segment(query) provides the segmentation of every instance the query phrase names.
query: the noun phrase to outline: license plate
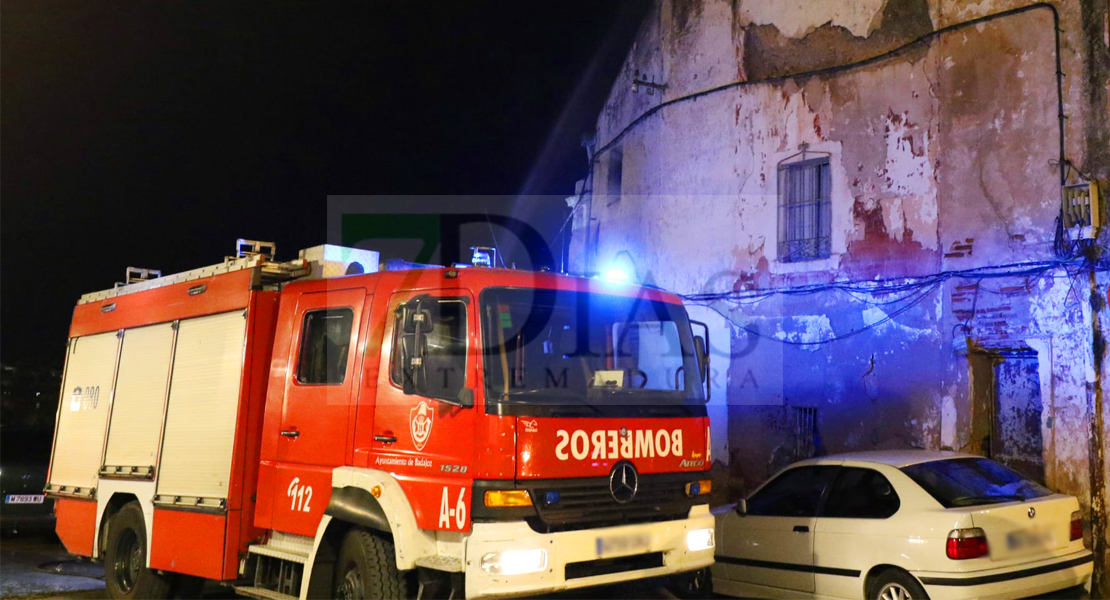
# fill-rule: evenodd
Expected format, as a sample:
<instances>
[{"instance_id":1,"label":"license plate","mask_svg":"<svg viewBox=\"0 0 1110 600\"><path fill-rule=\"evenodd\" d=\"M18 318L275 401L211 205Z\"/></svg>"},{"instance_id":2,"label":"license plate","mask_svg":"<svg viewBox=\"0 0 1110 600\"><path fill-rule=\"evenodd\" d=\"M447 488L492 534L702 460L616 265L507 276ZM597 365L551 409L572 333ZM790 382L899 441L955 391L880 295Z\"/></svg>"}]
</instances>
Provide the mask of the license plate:
<instances>
[{"instance_id":1,"label":"license plate","mask_svg":"<svg viewBox=\"0 0 1110 600\"><path fill-rule=\"evenodd\" d=\"M41 494L34 494L32 495L7 495L5 498L5 504L43 504L45 496Z\"/></svg>"},{"instance_id":2,"label":"license plate","mask_svg":"<svg viewBox=\"0 0 1110 600\"><path fill-rule=\"evenodd\" d=\"M1047 529L1028 529L1012 531L1007 534L1007 545L1010 550L1015 551L1030 551L1043 549L1052 547L1054 539L1051 531Z\"/></svg>"},{"instance_id":3,"label":"license plate","mask_svg":"<svg viewBox=\"0 0 1110 600\"><path fill-rule=\"evenodd\" d=\"M596 538L596 550L597 556L633 554L645 552L649 549L651 541L649 534L640 533L628 535L600 537Z\"/></svg>"}]
</instances>

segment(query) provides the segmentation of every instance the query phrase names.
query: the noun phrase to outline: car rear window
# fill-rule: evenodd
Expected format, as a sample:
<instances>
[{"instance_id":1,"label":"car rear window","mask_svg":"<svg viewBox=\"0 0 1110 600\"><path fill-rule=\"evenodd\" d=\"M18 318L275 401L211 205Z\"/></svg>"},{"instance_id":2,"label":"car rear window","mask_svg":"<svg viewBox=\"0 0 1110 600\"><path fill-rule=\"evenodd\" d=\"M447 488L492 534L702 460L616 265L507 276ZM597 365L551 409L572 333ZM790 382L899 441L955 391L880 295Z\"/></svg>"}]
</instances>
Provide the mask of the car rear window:
<instances>
[{"instance_id":1,"label":"car rear window","mask_svg":"<svg viewBox=\"0 0 1110 600\"><path fill-rule=\"evenodd\" d=\"M1051 491L996 462L983 458L963 458L926 462L905 467L901 470L924 489L946 508L973 506L1014 501L1022 501L1050 495Z\"/></svg>"}]
</instances>

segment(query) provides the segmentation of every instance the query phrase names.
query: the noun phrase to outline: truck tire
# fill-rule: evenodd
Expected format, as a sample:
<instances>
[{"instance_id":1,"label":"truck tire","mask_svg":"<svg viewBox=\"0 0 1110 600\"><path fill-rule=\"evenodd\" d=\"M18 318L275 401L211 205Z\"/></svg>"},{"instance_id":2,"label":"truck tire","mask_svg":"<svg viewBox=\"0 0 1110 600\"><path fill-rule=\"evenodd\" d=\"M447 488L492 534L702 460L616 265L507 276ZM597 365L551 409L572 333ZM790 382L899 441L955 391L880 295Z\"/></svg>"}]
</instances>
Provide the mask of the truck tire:
<instances>
[{"instance_id":1,"label":"truck tire","mask_svg":"<svg viewBox=\"0 0 1110 600\"><path fill-rule=\"evenodd\" d=\"M146 567L146 533L142 509L138 503L130 502L122 507L111 519L108 529L109 533L105 561L105 585L110 598L127 600L138 599L164 599L170 597L171 587L169 580Z\"/></svg>"},{"instance_id":2,"label":"truck tire","mask_svg":"<svg viewBox=\"0 0 1110 600\"><path fill-rule=\"evenodd\" d=\"M336 577L333 588L333 597L340 600L369 600L411 598L413 594L413 579L410 573L397 570L394 544L389 540L361 529L351 529L344 538L336 565Z\"/></svg>"}]
</instances>

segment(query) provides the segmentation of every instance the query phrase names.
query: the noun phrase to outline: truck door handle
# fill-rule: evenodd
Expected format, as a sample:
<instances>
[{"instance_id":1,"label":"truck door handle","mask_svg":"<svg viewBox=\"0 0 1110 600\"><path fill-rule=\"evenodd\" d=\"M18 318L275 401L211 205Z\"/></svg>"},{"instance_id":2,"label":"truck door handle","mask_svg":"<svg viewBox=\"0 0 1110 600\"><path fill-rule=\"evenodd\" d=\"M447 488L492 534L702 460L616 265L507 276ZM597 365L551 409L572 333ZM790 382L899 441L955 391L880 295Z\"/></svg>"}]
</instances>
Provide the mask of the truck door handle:
<instances>
[{"instance_id":1,"label":"truck door handle","mask_svg":"<svg viewBox=\"0 0 1110 600\"><path fill-rule=\"evenodd\" d=\"M373 437L374 441L385 443L395 443L397 440L396 436L388 435L374 435Z\"/></svg>"},{"instance_id":2,"label":"truck door handle","mask_svg":"<svg viewBox=\"0 0 1110 600\"><path fill-rule=\"evenodd\" d=\"M297 438L300 434L300 432L296 430L285 430L281 432L281 436L292 438Z\"/></svg>"},{"instance_id":3,"label":"truck door handle","mask_svg":"<svg viewBox=\"0 0 1110 600\"><path fill-rule=\"evenodd\" d=\"M796 532L803 533L807 533L810 531L808 526L800 525L793 527L793 531Z\"/></svg>"}]
</instances>

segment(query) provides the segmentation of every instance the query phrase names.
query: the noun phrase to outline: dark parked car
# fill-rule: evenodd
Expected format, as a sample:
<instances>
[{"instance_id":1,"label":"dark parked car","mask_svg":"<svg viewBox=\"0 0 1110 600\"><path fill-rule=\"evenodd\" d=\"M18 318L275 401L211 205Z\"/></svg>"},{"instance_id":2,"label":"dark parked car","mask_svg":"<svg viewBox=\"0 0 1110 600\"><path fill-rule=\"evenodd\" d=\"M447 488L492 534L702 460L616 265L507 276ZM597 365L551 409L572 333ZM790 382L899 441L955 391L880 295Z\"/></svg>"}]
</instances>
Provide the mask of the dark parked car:
<instances>
[{"instance_id":1,"label":"dark parked car","mask_svg":"<svg viewBox=\"0 0 1110 600\"><path fill-rule=\"evenodd\" d=\"M0 528L5 532L35 529L54 529L53 501L43 495L48 470L53 431L48 429L6 429L0 430L0 516Z\"/></svg>"}]
</instances>

